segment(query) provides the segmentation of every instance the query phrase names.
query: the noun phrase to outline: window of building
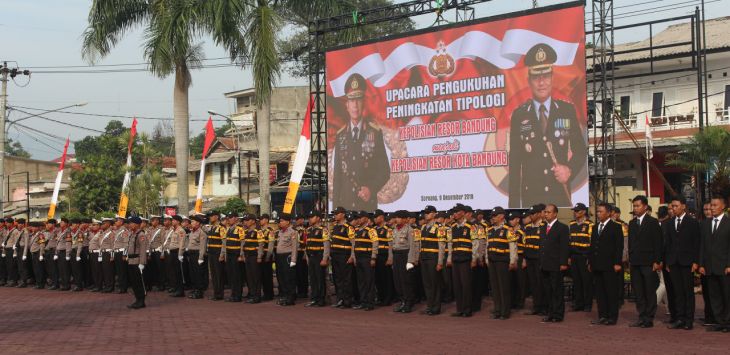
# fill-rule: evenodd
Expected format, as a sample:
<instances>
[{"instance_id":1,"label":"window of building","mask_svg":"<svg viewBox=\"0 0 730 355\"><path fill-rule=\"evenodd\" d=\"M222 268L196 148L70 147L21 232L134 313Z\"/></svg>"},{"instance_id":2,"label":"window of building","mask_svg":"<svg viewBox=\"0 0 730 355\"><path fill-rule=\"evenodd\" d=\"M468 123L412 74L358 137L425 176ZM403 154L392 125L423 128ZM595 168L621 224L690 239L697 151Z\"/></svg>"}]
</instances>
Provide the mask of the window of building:
<instances>
[{"instance_id":1,"label":"window of building","mask_svg":"<svg viewBox=\"0 0 730 355\"><path fill-rule=\"evenodd\" d=\"M223 185L225 182L225 166L224 164L220 164L219 167L219 175L220 177L219 181L220 185Z\"/></svg>"},{"instance_id":2,"label":"window of building","mask_svg":"<svg viewBox=\"0 0 730 355\"><path fill-rule=\"evenodd\" d=\"M658 93L653 93L652 104L652 117L658 117L662 116L663 98L663 93L661 92L656 92Z\"/></svg>"},{"instance_id":3,"label":"window of building","mask_svg":"<svg viewBox=\"0 0 730 355\"><path fill-rule=\"evenodd\" d=\"M624 121L628 120L628 119L630 115L630 96L621 96L620 99L620 112L621 116L624 120Z\"/></svg>"},{"instance_id":4,"label":"window of building","mask_svg":"<svg viewBox=\"0 0 730 355\"><path fill-rule=\"evenodd\" d=\"M232 163L228 163L227 165L228 177L227 182L228 184L232 184L232 177L233 165Z\"/></svg>"},{"instance_id":5,"label":"window of building","mask_svg":"<svg viewBox=\"0 0 730 355\"><path fill-rule=\"evenodd\" d=\"M725 88L724 102L724 106L723 109L728 110L728 107L730 107L730 85L726 85Z\"/></svg>"}]
</instances>

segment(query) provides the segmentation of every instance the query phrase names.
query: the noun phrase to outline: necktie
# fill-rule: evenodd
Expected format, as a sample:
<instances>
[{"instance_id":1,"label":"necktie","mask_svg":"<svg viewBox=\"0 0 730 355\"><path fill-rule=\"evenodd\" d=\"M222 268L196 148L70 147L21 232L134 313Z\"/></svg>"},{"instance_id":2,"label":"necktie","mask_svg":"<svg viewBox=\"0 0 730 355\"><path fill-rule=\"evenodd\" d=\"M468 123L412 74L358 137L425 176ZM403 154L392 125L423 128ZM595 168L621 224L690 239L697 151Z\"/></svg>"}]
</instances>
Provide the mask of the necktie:
<instances>
[{"instance_id":1,"label":"necktie","mask_svg":"<svg viewBox=\"0 0 730 355\"><path fill-rule=\"evenodd\" d=\"M353 140L357 141L358 139L359 131L358 127L354 127L353 130Z\"/></svg>"},{"instance_id":2,"label":"necktie","mask_svg":"<svg viewBox=\"0 0 730 355\"><path fill-rule=\"evenodd\" d=\"M539 108L539 117L542 128L543 134L545 134L547 127L547 110L543 103L541 104Z\"/></svg>"},{"instance_id":3,"label":"necktie","mask_svg":"<svg viewBox=\"0 0 730 355\"><path fill-rule=\"evenodd\" d=\"M681 218L678 218L677 221L675 228L677 232L679 229L680 224L681 226Z\"/></svg>"},{"instance_id":4,"label":"necktie","mask_svg":"<svg viewBox=\"0 0 730 355\"><path fill-rule=\"evenodd\" d=\"M546 234L549 234L552 225L548 225L546 230Z\"/></svg>"},{"instance_id":5,"label":"necktie","mask_svg":"<svg viewBox=\"0 0 730 355\"><path fill-rule=\"evenodd\" d=\"M717 228L717 227L719 220L720 219L716 218L714 220L712 231L713 235L714 234Z\"/></svg>"},{"instance_id":6,"label":"necktie","mask_svg":"<svg viewBox=\"0 0 730 355\"><path fill-rule=\"evenodd\" d=\"M599 235L601 234L604 227L604 223L602 223L599 225L598 234Z\"/></svg>"}]
</instances>

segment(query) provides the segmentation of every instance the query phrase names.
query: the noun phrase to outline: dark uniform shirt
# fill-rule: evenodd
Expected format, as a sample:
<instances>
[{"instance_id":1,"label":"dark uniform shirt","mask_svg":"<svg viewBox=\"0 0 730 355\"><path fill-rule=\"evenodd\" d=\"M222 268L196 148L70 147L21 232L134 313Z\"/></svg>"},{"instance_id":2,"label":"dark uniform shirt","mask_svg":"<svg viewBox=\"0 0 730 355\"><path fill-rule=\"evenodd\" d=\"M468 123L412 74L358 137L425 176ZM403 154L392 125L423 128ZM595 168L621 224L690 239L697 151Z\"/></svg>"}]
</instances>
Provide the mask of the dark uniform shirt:
<instances>
[{"instance_id":1,"label":"dark uniform shirt","mask_svg":"<svg viewBox=\"0 0 730 355\"><path fill-rule=\"evenodd\" d=\"M576 221L571 221L569 225L570 233L570 254L578 254L587 255L590 249L591 234L594 226L592 222L586 219L581 224Z\"/></svg>"},{"instance_id":2,"label":"dark uniform shirt","mask_svg":"<svg viewBox=\"0 0 730 355\"><path fill-rule=\"evenodd\" d=\"M344 253L351 254L354 252L352 248L353 240L355 236L355 229L350 225L346 223L342 224L337 224L333 226L330 234L331 248L331 253Z\"/></svg>"},{"instance_id":3,"label":"dark uniform shirt","mask_svg":"<svg viewBox=\"0 0 730 355\"><path fill-rule=\"evenodd\" d=\"M539 250L540 250L541 238L545 235L547 226L545 222L541 221L538 225L530 224L524 227L524 257L532 260L539 259L540 255Z\"/></svg>"},{"instance_id":4,"label":"dark uniform shirt","mask_svg":"<svg viewBox=\"0 0 730 355\"><path fill-rule=\"evenodd\" d=\"M371 123L369 118L363 118L356 139L349 124L337 132L334 151L333 205L351 210L359 210L372 211L377 208L377 194L390 178L390 170L385 148L382 132L378 127ZM357 194L363 186L370 190L370 199L364 202Z\"/></svg>"},{"instance_id":5,"label":"dark uniform shirt","mask_svg":"<svg viewBox=\"0 0 730 355\"><path fill-rule=\"evenodd\" d=\"M575 107L567 102L551 98L546 127L544 132L539 112L535 109L533 98L520 106L513 112L511 119L509 169L509 208L527 207L543 201L550 201L560 206L570 206L571 202L560 183L555 178L552 169L553 163L546 144L551 143L558 164L567 165L572 171L567 184L570 192L575 177L580 174L586 158L587 147L582 130L577 120Z\"/></svg>"}]
</instances>

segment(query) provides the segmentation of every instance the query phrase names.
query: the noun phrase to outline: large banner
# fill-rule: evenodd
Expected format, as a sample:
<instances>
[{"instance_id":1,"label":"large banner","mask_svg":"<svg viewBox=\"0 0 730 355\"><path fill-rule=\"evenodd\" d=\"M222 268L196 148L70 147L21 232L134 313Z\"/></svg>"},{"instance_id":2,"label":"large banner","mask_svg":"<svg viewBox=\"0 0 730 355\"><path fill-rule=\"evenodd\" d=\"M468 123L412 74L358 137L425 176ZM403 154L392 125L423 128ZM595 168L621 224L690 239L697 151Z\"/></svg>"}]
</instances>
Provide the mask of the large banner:
<instances>
[{"instance_id":1,"label":"large banner","mask_svg":"<svg viewBox=\"0 0 730 355\"><path fill-rule=\"evenodd\" d=\"M419 210L428 204L444 210L460 203L477 208L505 207L526 208L540 202L557 204L560 208L588 202L584 9L582 5L553 9L549 11L482 21L374 43L329 51L326 55L328 147L330 209L337 207L356 210Z\"/></svg>"}]
</instances>

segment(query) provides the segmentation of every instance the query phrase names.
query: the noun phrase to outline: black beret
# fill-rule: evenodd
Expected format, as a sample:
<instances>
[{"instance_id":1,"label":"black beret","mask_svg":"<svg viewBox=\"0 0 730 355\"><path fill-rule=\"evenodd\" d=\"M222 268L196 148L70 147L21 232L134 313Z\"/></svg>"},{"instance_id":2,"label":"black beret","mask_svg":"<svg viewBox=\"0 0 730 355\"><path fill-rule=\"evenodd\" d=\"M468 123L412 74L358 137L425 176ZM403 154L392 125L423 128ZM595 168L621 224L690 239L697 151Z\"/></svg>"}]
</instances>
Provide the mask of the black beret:
<instances>
[{"instance_id":1,"label":"black beret","mask_svg":"<svg viewBox=\"0 0 730 355\"><path fill-rule=\"evenodd\" d=\"M332 212L333 215L341 213L346 213L347 211L342 207L336 207Z\"/></svg>"},{"instance_id":2,"label":"black beret","mask_svg":"<svg viewBox=\"0 0 730 355\"><path fill-rule=\"evenodd\" d=\"M178 215L174 215L173 217L172 215L172 219L178 221L178 222L182 222L183 219L182 216Z\"/></svg>"},{"instance_id":3,"label":"black beret","mask_svg":"<svg viewBox=\"0 0 730 355\"><path fill-rule=\"evenodd\" d=\"M142 219L138 216L133 216L127 219L128 224L129 223L136 224L140 224L142 221Z\"/></svg>"}]
</instances>

